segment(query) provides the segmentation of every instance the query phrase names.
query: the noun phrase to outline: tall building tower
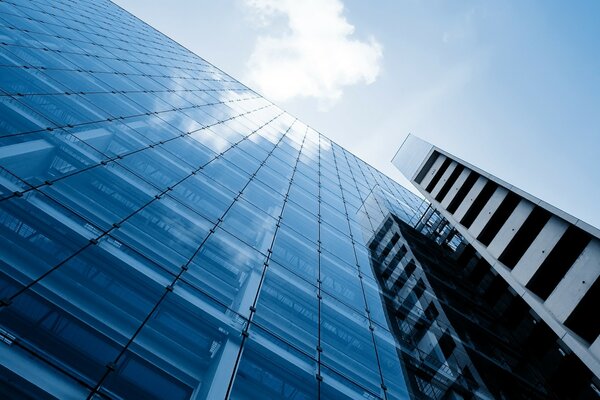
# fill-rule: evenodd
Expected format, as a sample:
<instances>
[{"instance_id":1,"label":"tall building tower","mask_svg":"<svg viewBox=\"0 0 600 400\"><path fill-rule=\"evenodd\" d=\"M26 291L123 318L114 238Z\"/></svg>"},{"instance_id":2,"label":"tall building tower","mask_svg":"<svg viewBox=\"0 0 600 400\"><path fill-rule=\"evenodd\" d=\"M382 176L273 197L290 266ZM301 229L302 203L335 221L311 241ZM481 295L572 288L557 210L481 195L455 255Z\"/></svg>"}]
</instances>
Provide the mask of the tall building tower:
<instances>
[{"instance_id":1,"label":"tall building tower","mask_svg":"<svg viewBox=\"0 0 600 400\"><path fill-rule=\"evenodd\" d=\"M394 163L418 189L430 203L429 208L415 225L417 229L436 239L441 244L451 247L459 261L461 273L485 289L483 295L492 298L494 303L512 318L518 307L526 310L528 319L536 325L519 332L520 337L512 341L522 341L528 336L528 348L535 347L547 365L542 368L550 386L565 386L557 389L561 397L574 396L580 386L590 386L594 397L600 396L600 320L598 311L600 297L600 230L568 214L419 138L409 135L395 156Z\"/></svg>"},{"instance_id":2,"label":"tall building tower","mask_svg":"<svg viewBox=\"0 0 600 400\"><path fill-rule=\"evenodd\" d=\"M339 398L402 399L408 397L396 340L388 325L362 232L377 229L357 217L357 211L376 185L387 190L407 223L415 214L423 201L378 171L197 56L108 1L68 0L60 1L0 1L0 258L0 397L4 399L335 399Z\"/></svg>"},{"instance_id":3,"label":"tall building tower","mask_svg":"<svg viewBox=\"0 0 600 400\"><path fill-rule=\"evenodd\" d=\"M557 371L544 369L547 349L561 344L529 326L547 321L527 302L494 302L506 295L464 234L431 205L226 74L107 0L0 0L0 399L372 399L586 399L595 397L594 365L568 363L572 375L552 383ZM584 360L568 343L561 348L567 360ZM524 354L539 337L546 341ZM421 153L411 151L408 158L417 159ZM583 294L574 301L584 304Z\"/></svg>"}]
</instances>

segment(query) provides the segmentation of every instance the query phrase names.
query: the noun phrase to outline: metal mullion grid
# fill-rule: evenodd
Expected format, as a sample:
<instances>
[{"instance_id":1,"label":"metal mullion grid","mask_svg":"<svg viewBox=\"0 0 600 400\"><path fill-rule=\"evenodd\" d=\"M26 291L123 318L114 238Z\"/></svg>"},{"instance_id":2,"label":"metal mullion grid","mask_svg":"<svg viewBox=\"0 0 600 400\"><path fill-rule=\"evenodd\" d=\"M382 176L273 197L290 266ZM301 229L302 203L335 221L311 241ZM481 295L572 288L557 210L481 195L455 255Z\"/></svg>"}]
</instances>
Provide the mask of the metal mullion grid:
<instances>
[{"instance_id":1,"label":"metal mullion grid","mask_svg":"<svg viewBox=\"0 0 600 400\"><path fill-rule=\"evenodd\" d=\"M367 169L373 178L377 185L381 186L385 186L385 190L394 196L394 201L395 199L397 204L398 203L398 199L396 198L396 194L392 188L389 183L389 179L387 176L383 176L380 172L377 176L374 172L373 169L374 168L369 165Z\"/></svg>"},{"instance_id":2,"label":"metal mullion grid","mask_svg":"<svg viewBox=\"0 0 600 400\"><path fill-rule=\"evenodd\" d=\"M363 205L365 204L365 199L363 199L362 195L355 177L354 174L353 169L350 165L346 157L345 156L346 162L348 165L351 177L354 183L354 184L358 197ZM374 231L373 222L372 224L371 218L366 207L364 207L364 211L372 231ZM361 229L365 229L364 228L361 223Z\"/></svg>"},{"instance_id":3,"label":"metal mullion grid","mask_svg":"<svg viewBox=\"0 0 600 400\"><path fill-rule=\"evenodd\" d=\"M124 76L137 76L160 77L173 78L196 81L239 83L238 81L232 80L227 80L223 79L190 77L163 75L151 75L138 71L138 73L123 72L119 72L115 70L111 72L101 71L91 69L73 68L60 68L40 67L20 65L8 65L6 66L34 69L56 71L69 71L86 72L94 74L104 74L115 73ZM60 54L65 54L90 55L86 53L76 53L63 50L59 52L55 50L48 49L40 43L40 47L14 43L3 43L4 46L38 50L45 50ZM128 60L116 58L100 57L99 60L115 60L128 63L133 62L141 62L136 60ZM204 73L208 74L213 72L208 70L189 70L189 72L198 73ZM150 63L147 63L148 65L172 68L172 67L166 65ZM196 90L182 90L185 91L198 91ZM232 90L230 89L222 89L225 90ZM187 69L182 70L187 71Z\"/></svg>"},{"instance_id":4,"label":"metal mullion grid","mask_svg":"<svg viewBox=\"0 0 600 400\"><path fill-rule=\"evenodd\" d=\"M0 167L26 184L31 188L15 192L7 197L0 198L0 202L16 197L22 197L22 195L30 191L39 189L45 186L49 186L59 181L78 174L101 166L105 166L112 162L116 162L128 156L156 147L161 146L167 143L203 130L258 111L272 106L269 104L217 122L192 131L187 132L171 138L152 143L144 147L121 154L102 160L96 164L89 165L80 169L51 180L46 180L43 184L31 185L25 180L19 177L3 167ZM83 144L95 151L106 156L103 152L86 142L78 139ZM146 181L144 177L131 170L125 166L118 164L123 168L144 181ZM283 112L251 133L252 134L256 132L283 114ZM236 146L242 141L246 139L249 135L232 145L230 148ZM203 164L202 168L217 158L217 156L204 165ZM68 130L64 130L67 134L72 135ZM221 155L230 149L228 149L216 156ZM140 133L135 129L131 128L139 134L144 135ZM170 125L169 123L165 121L166 124Z\"/></svg>"},{"instance_id":5,"label":"metal mullion grid","mask_svg":"<svg viewBox=\"0 0 600 400\"><path fill-rule=\"evenodd\" d=\"M86 22L88 24L92 24L98 28L102 28L102 26L94 21L98 18L91 18L92 16L96 17L98 14L90 13L83 14L85 13L79 13L76 15L89 18ZM79 20L65 17L63 15L55 14L46 11L36 10L35 11L41 12L45 14L59 18L59 17L65 19L76 22L80 22ZM69 11L65 9L54 6L52 7L64 14L68 15ZM29 7L19 4L15 4L15 6L22 8L34 10L33 8ZM115 26L109 22L113 22L113 20L104 17L104 21L108 21L111 26ZM114 39L115 38L105 35L99 35L102 37L110 39ZM72 29L74 28L67 27L65 24L65 27ZM83 11L81 8L77 11ZM83 32L92 33L92 32L83 31ZM62 1L60 4L65 5ZM127 25L131 26L131 24L123 24ZM103 12L106 8L104 7Z\"/></svg>"},{"instance_id":6,"label":"metal mullion grid","mask_svg":"<svg viewBox=\"0 0 600 400\"><path fill-rule=\"evenodd\" d=\"M256 93L256 92L242 83L236 80L230 75L225 72L214 65L206 61L201 57L197 55L186 47L181 44L172 38L162 33L136 16L130 13L115 3L111 3L122 11L126 15L133 17L133 19L139 22L144 26L148 27L152 32L156 32L160 35L181 48L187 52L187 54L190 54L197 59L213 68L218 71L225 76L230 78L244 87L251 92Z\"/></svg>"},{"instance_id":7,"label":"metal mullion grid","mask_svg":"<svg viewBox=\"0 0 600 400\"><path fill-rule=\"evenodd\" d=\"M14 5L15 7L23 9L27 9L46 14L47 14L51 15L47 12L40 9L30 7L26 5L18 3L15 3L11 1L6 1L9 3ZM30 3L40 3L39 1L33 0L29 0ZM40 20L34 19L27 14L29 19L30 18L36 21L41 22ZM65 12L68 16L68 10L60 9L60 10ZM77 22L77 20L69 18L64 18L67 19ZM96 22L92 20L90 21L93 25ZM65 3L60 3L63 4Z\"/></svg>"},{"instance_id":8,"label":"metal mullion grid","mask_svg":"<svg viewBox=\"0 0 600 400\"><path fill-rule=\"evenodd\" d=\"M135 42L123 39L125 32L124 27L130 27L135 25L126 22L122 17L128 16L120 14L116 17L119 18L119 23L114 24L114 19L104 18L104 21L112 27L116 27L120 28L118 36L114 37L113 36L101 35L97 33L85 31L82 32L90 33L109 39L113 40L117 39L124 43L129 43L140 44L140 42L149 42L157 45L161 47L154 47L146 45L145 47L157 50L160 50L165 47L167 48L171 48L171 46L166 46L163 42L152 40L145 37L139 36L135 36L133 37L139 41ZM98 15L94 13L88 13L88 15L80 14L81 17L93 19L92 16L96 17ZM75 19L68 19L72 21L79 22L79 20ZM100 25L94 25L101 29L103 27ZM62 17L63 15L53 14L58 17ZM167 51L170 53L179 54L173 51ZM61 12L65 10L60 9Z\"/></svg>"},{"instance_id":9,"label":"metal mullion grid","mask_svg":"<svg viewBox=\"0 0 600 400\"><path fill-rule=\"evenodd\" d=\"M23 94L19 93L14 93L4 92L7 94L0 94L0 96L20 97L29 96L58 96L81 95L81 96L97 94L116 94L123 95L141 93L147 93L151 94L160 93L186 93L205 92L214 91L211 89L191 89L177 90L173 89L155 90L145 90L141 88L138 90L130 90L126 91L120 90L114 90L111 85L103 82L113 89L113 90L107 91L96 91L62 92L40 93L27 93ZM180 109L187 109L209 105L213 105L237 101L238 99L215 103L199 104L189 107L184 107ZM43 70L38 67L22 66L5 66L9 68L31 69L43 71L47 70L59 70L55 69L46 68ZM61 71L76 72L81 72L84 70L66 69L60 69ZM84 71L92 74L107 73L96 71L97 72L91 71ZM197 79L203 81L218 81L214 79ZM126 99L142 107L144 107L134 100ZM58 84L62 85L63 84L51 78L51 79ZM244 100L253 99L257 97L244 99ZM128 75L135 75L133 74L125 74Z\"/></svg>"},{"instance_id":10,"label":"metal mullion grid","mask_svg":"<svg viewBox=\"0 0 600 400\"><path fill-rule=\"evenodd\" d=\"M55 26L69 30L75 33L79 33L88 34L101 37L109 40L113 40L115 39L105 35L100 35L92 31L73 28L67 25L49 21L41 20L31 17L30 14L24 11L27 16L26 18L42 25ZM81 20L66 18L62 15L56 14L52 14L42 10L29 7L19 4L15 4L15 7L26 10L32 10L53 17L59 21L62 19L66 19L72 21L81 23ZM48 33L36 31L32 33L48 36L56 37L62 39L71 40L74 42L80 42L92 44L98 44L92 41L82 40L77 40L60 36L60 35L54 32ZM82 25L86 26L90 22L94 22L94 18L91 18ZM98 28L103 28L99 25L94 25ZM102 47L110 48L114 46L104 46ZM10 15L9 13L4 15ZM81 14L77 14L79 15L84 16Z\"/></svg>"},{"instance_id":11,"label":"metal mullion grid","mask_svg":"<svg viewBox=\"0 0 600 400\"><path fill-rule=\"evenodd\" d=\"M371 193L373 193L373 198L383 216L385 214L384 210L380 205L378 200L378 196L372 191L378 184L376 181L371 190ZM368 219L373 231L377 228L374 226L370 216L368 212L367 207L365 207L365 214L367 215ZM361 167L360 163L356 162L358 169L361 173L365 182L369 182ZM357 183L353 174L353 179L354 179L357 190L362 203L364 204L365 200L362 199L362 196ZM350 163L347 156L344 151L344 157L349 167L350 167Z\"/></svg>"},{"instance_id":12,"label":"metal mullion grid","mask_svg":"<svg viewBox=\"0 0 600 400\"><path fill-rule=\"evenodd\" d=\"M121 32L119 32L119 35L114 37L103 35L94 32L82 31L84 32L99 36L108 39L112 41L117 40L124 43L133 43L139 46L139 42L133 42L125 40ZM150 55L154 57L162 58L168 60L173 60L172 58L164 57L154 53L146 53L139 51L134 52L144 55ZM162 46L160 47L156 47L146 46L146 48L154 49L155 50L159 50L164 53L165 52L163 49L165 46L165 42L153 42ZM205 67L215 67L207 63L202 63L200 64L192 64L195 65L201 65ZM196 69L195 70L189 69L191 71L198 71L206 73L212 72L208 70ZM186 56L187 55L191 54L197 58L200 59L199 57L192 53L188 50L184 48L187 52ZM170 53L177 55L182 55L185 53L180 53L172 51L166 51ZM169 65L159 64L155 64L147 63L150 65L155 65L167 67L171 67ZM59 16L56 14L52 14L44 11L36 10L52 16ZM126 49L119 47L113 47L122 51ZM108 49L113 48L112 46L103 46ZM71 19L71 20L79 23L81 21ZM73 29L65 25L64 25L65 28ZM174 46L166 46L167 48L171 48ZM231 80L230 82L238 82L235 80ZM123 24L125 25L132 26L132 24ZM157 32L156 30L152 29L153 32ZM122 60L125 61L133 61L131 60ZM114 26L113 23L109 25ZM130 15L129 13L126 14ZM100 27L99 25L96 26ZM173 40L170 41L174 42Z\"/></svg>"},{"instance_id":13,"label":"metal mullion grid","mask_svg":"<svg viewBox=\"0 0 600 400\"><path fill-rule=\"evenodd\" d=\"M82 379L79 375L74 373L51 359L46 358L45 355L40 354L35 347L23 343L17 338L5 332L0 332L0 339L11 346L17 347L36 359L46 364L60 373L66 376L82 386L91 390L92 386Z\"/></svg>"},{"instance_id":14,"label":"metal mullion grid","mask_svg":"<svg viewBox=\"0 0 600 400\"><path fill-rule=\"evenodd\" d=\"M112 224L112 227L105 231L96 226L77 213L36 188L32 189L55 202L60 206L70 211L87 222L97 230L102 232L99 236L91 238L87 244L45 272L37 278L33 280L18 291L12 295L5 299L0 299L0 309L10 305L15 298L69 261L75 257L87 248L98 243L102 239L106 236L112 237L110 233L115 229L118 229L125 222L155 201L160 199L164 195L168 194L174 188L186 180L200 171L213 161L223 156L226 152L235 147L240 143L256 133L262 128L283 114L283 112L266 123L237 142L211 160L205 163L182 178L177 182L156 195L142 206L119 221Z\"/></svg>"},{"instance_id":15,"label":"metal mullion grid","mask_svg":"<svg viewBox=\"0 0 600 400\"><path fill-rule=\"evenodd\" d=\"M256 312L256 307L264 281L272 254L273 247L277 237L284 211L288 201L290 190L293 184L293 181L304 145L306 139L307 127L294 166L292 174L290 178L288 187L285 194L283 206L278 217L275 230L271 242L267 251L267 256L263 264L263 268L257 290L252 303L249 309L250 311L246 325L242 333L242 338L232 374L228 386L225 399L229 399L237 373L246 341L250 334L249 331L254 316Z\"/></svg>"},{"instance_id":16,"label":"metal mullion grid","mask_svg":"<svg viewBox=\"0 0 600 400\"><path fill-rule=\"evenodd\" d=\"M85 122L78 124L69 124L61 126L57 124L43 114L33 109L26 104L21 103L18 99L18 97L23 97L23 95L19 93L15 95L7 95L10 97L22 106L41 116L49 122L53 123L55 127L46 127L45 129L41 129L10 134L1 136L1 138L18 136L47 131L51 132L56 129L70 128L106 122L110 122L117 119L122 120L138 117L146 115L148 116L153 114L157 115L169 112L178 111L182 111L208 106L231 103L238 101L241 99L236 99L211 103L195 105L190 107L174 108L166 110L150 112L150 111L144 113L131 115L126 117L121 116L117 117L111 117L104 119ZM201 90L204 92L215 91L213 90ZM256 99L251 97L243 100L249 100ZM273 104L262 107L265 108ZM194 130L189 133L195 132Z\"/></svg>"},{"instance_id":17,"label":"metal mullion grid","mask_svg":"<svg viewBox=\"0 0 600 400\"><path fill-rule=\"evenodd\" d=\"M379 201L378 196L373 196L378 207L383 215L386 215L386 209L388 212L387 208L382 206ZM373 171L369 168L367 168L367 169L371 175L372 179L373 180L375 184L374 186L381 185L373 173ZM367 177L363 170L361 165L359 165L359 169L363 175L364 179L368 182ZM388 186L388 192L392 193L390 192Z\"/></svg>"},{"instance_id":18,"label":"metal mullion grid","mask_svg":"<svg viewBox=\"0 0 600 400\"><path fill-rule=\"evenodd\" d=\"M165 290L152 309L148 314L122 349L113 362L109 363L106 367L107 369L94 388L89 394L87 399L91 400L94 396L101 389L102 385L110 373L115 370L117 364L123 356L147 322L152 316L166 297L168 293L173 291L174 287L181 278L183 274L189 270L189 266L204 245L223 221L229 211L239 199L246 188L254 178L283 139L285 135L284 133L255 171L249 178L245 185L238 193L230 204L210 230L208 234L201 242L185 264L181 268L179 272ZM288 127L288 131L294 123L295 121ZM233 145L230 149L234 147Z\"/></svg>"},{"instance_id":19,"label":"metal mullion grid","mask_svg":"<svg viewBox=\"0 0 600 400\"><path fill-rule=\"evenodd\" d=\"M87 166L71 173L64 175L52 180L47 180L43 183L38 185L31 185L25 180L19 177L5 168L0 166L2 169L19 180L26 184L30 188L19 191L16 191L12 194L4 198L0 198L0 202L16 197L22 197L23 194L33 190L36 190L44 186L48 186L52 184L72 176L95 168L100 166L104 166L111 162L116 161L125 157L163 144L191 134L199 131L234 119L265 108L270 107L270 105L267 105L218 122L187 133L182 134L169 139L153 143L145 147L106 159L97 164ZM125 169L145 182L144 177L132 171L126 167L121 165L121 167ZM85 141L81 141L83 144L88 146L95 151L101 154L104 154ZM283 114L282 112L252 133L254 133ZM235 147L242 141L246 139L249 135L230 146ZM219 156L203 165L202 168ZM229 148L220 154L221 155L230 149Z\"/></svg>"},{"instance_id":20,"label":"metal mullion grid","mask_svg":"<svg viewBox=\"0 0 600 400\"><path fill-rule=\"evenodd\" d=\"M100 35L92 31L76 30L66 25L61 25L29 17L30 19L43 25L56 26L74 31L101 37L112 41L116 38L109 37L105 35ZM54 32L50 33L40 32L32 32L37 35L49 36L70 41L75 44L79 42L97 45L95 41L79 40L60 36ZM98 59L102 59L115 60L127 62L143 62L140 60L126 59L122 59L110 52L110 49L115 48L121 50L121 48L115 46L111 43L110 45L100 45L104 48L113 56L111 57L98 57ZM169 67L168 65L155 63L148 63L148 65L154 65L162 67ZM161 56L154 54L154 57L162 58L168 60L173 60L170 58ZM142 55L148 55L151 53L144 53L134 50L133 52ZM94 56L86 52L84 53L77 53L75 54L89 55ZM211 71L199 69L198 72L209 72ZM65 51L64 53L68 54L72 52ZM61 18L59 17L61 16L55 15L53 16ZM72 20L78 22L80 21L74 20ZM155 49L159 51L159 48Z\"/></svg>"},{"instance_id":21,"label":"metal mullion grid","mask_svg":"<svg viewBox=\"0 0 600 400\"><path fill-rule=\"evenodd\" d=\"M55 9L62 12L61 18L76 22L81 22L76 19L68 18L69 14L68 10L60 8L55 5L51 5L51 8ZM90 17L98 15L90 12L88 14L89 19L86 19L86 24L95 26L99 28L103 28L101 24L97 23L97 18L92 18ZM53 14L45 10L36 9L36 11L49 15L58 17L60 14ZM32 3L41 3L40 1L34 0L28 0ZM19 7L32 9L33 8L25 6L19 5L17 6ZM78 12L77 16L85 16ZM61 5L64 5L64 3L60 2ZM78 10L81 11L81 8Z\"/></svg>"},{"instance_id":22,"label":"metal mullion grid","mask_svg":"<svg viewBox=\"0 0 600 400\"><path fill-rule=\"evenodd\" d=\"M322 360L321 360L323 348L322 347L322 333L321 329L322 313L322 286L321 263L321 231L322 227L321 214L321 191L322 185L321 178L322 180L321 163L321 135L318 135L318 150L318 214L317 218L318 226L318 239L317 243L318 259L318 273L317 286L318 308L318 333L317 356L317 382L318 380L317 391L318 399L321 399L321 385L323 380L321 370Z\"/></svg>"},{"instance_id":23,"label":"metal mullion grid","mask_svg":"<svg viewBox=\"0 0 600 400\"><path fill-rule=\"evenodd\" d=\"M396 203L398 203L398 199L395 196L388 183L388 182L389 178L385 176L387 179L383 179L380 175L378 180L373 171L373 167L365 163L367 169L375 182L375 185L382 185L378 182L382 181L387 187L387 191L395 197ZM378 196L373 196L376 203L383 215L385 215L387 211L392 211L381 205L379 201ZM367 180L366 176L360 163L358 166L365 180ZM416 209L415 214L419 213ZM347 159L346 153L345 155L346 159Z\"/></svg>"},{"instance_id":24,"label":"metal mullion grid","mask_svg":"<svg viewBox=\"0 0 600 400\"><path fill-rule=\"evenodd\" d=\"M367 198L363 199L362 194L359 188L358 182L356 180L347 155L346 152L343 152L344 158L348 166L352 176L357 192L359 198L362 204L365 204L366 199ZM367 207L364 207L364 211L366 215L372 230L374 231L375 229L372 222L371 217L368 212ZM357 163L358 168L363 175L363 177L367 183L366 177L360 168L360 165ZM383 214L381 207L377 201L377 196L374 195L373 198L375 199L380 210ZM374 185L370 192L373 193Z\"/></svg>"},{"instance_id":25,"label":"metal mullion grid","mask_svg":"<svg viewBox=\"0 0 600 400\"><path fill-rule=\"evenodd\" d=\"M332 145L332 151L338 182L342 195L342 199L344 206L344 211L348 225L354 255L363 297L364 301L366 314L369 322L369 328L375 353L376 360L381 381L380 382L380 386L384 394L384 399L387 399L387 388L385 384L377 345L374 332L375 326L371 316L367 300L361 269L355 247L355 243L351 228L346 202L339 172L336 153Z\"/></svg>"}]
</instances>

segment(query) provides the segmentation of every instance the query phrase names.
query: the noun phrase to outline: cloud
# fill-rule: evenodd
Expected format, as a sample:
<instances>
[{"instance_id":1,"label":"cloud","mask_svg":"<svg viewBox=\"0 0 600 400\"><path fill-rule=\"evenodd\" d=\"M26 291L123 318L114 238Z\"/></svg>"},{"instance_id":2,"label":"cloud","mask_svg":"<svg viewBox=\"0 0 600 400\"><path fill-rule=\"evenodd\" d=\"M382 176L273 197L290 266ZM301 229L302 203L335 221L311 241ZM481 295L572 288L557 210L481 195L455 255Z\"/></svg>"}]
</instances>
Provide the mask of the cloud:
<instances>
[{"instance_id":1,"label":"cloud","mask_svg":"<svg viewBox=\"0 0 600 400\"><path fill-rule=\"evenodd\" d=\"M322 108L332 105L342 96L344 87L361 83L370 84L375 81L379 73L383 47L372 37L365 41L353 38L354 28L343 15L343 4L338 0L245 0L255 20L262 29L269 32L259 35L252 53L247 63L248 71L247 76L248 82L266 97L276 101L284 101L299 97L317 98Z\"/></svg>"}]
</instances>

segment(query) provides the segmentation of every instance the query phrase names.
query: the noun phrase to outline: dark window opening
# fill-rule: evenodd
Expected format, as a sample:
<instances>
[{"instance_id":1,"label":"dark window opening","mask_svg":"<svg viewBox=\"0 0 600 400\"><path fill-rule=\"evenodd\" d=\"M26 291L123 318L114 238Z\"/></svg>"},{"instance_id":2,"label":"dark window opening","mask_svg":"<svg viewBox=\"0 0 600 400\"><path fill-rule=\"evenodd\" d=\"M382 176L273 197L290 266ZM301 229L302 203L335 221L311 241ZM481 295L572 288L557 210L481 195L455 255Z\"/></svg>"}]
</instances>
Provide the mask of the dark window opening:
<instances>
[{"instance_id":1,"label":"dark window opening","mask_svg":"<svg viewBox=\"0 0 600 400\"><path fill-rule=\"evenodd\" d=\"M468 278L473 284L478 285L480 284L483 278L486 274L490 272L490 267L486 260L480 258L477 262L475 266L468 277Z\"/></svg>"},{"instance_id":2,"label":"dark window opening","mask_svg":"<svg viewBox=\"0 0 600 400\"><path fill-rule=\"evenodd\" d=\"M474 248L471 244L468 244L464 249L458 258L456 264L460 267L465 268L475 256L476 252Z\"/></svg>"},{"instance_id":3,"label":"dark window opening","mask_svg":"<svg viewBox=\"0 0 600 400\"><path fill-rule=\"evenodd\" d=\"M426 332L428 331L435 320L439 316L439 312L436 308L433 303L430 303L428 307L425 309L424 313L415 325L412 338L414 343L418 343L423 337Z\"/></svg>"},{"instance_id":4,"label":"dark window opening","mask_svg":"<svg viewBox=\"0 0 600 400\"><path fill-rule=\"evenodd\" d=\"M382 277L384 281L388 279L393 273L402 258L406 255L408 249L404 246L402 246L397 252L387 265L382 273Z\"/></svg>"},{"instance_id":5,"label":"dark window opening","mask_svg":"<svg viewBox=\"0 0 600 400\"><path fill-rule=\"evenodd\" d=\"M600 322L597 317L598 313L598 306L600 303L600 278L598 278L594 284L590 287L584 296L569 316L565 322L565 325L574 332L589 343L594 342L600 333Z\"/></svg>"},{"instance_id":6,"label":"dark window opening","mask_svg":"<svg viewBox=\"0 0 600 400\"><path fill-rule=\"evenodd\" d=\"M430 303L429 305L424 312L426 314L425 315L430 322L432 322L439 316L439 312L433 303Z\"/></svg>"},{"instance_id":7,"label":"dark window opening","mask_svg":"<svg viewBox=\"0 0 600 400\"><path fill-rule=\"evenodd\" d=\"M438 170L435 174L433 178L426 188L425 190L430 193L437 184L446 170L448 168L452 161L450 158L446 158Z\"/></svg>"},{"instance_id":8,"label":"dark window opening","mask_svg":"<svg viewBox=\"0 0 600 400\"><path fill-rule=\"evenodd\" d=\"M385 259L397 242L399 241L400 237L397 233L395 233L388 244L386 246L383 250L379 258L381 260Z\"/></svg>"},{"instance_id":9,"label":"dark window opening","mask_svg":"<svg viewBox=\"0 0 600 400\"><path fill-rule=\"evenodd\" d=\"M421 299L420 298L423 294L425 291L425 285L423 280L421 279L419 279L417 283L413 289L413 293L414 293L417 299Z\"/></svg>"},{"instance_id":10,"label":"dark window opening","mask_svg":"<svg viewBox=\"0 0 600 400\"><path fill-rule=\"evenodd\" d=\"M500 299L501 295L507 291L508 285L504 279L500 276L496 276L492 282L487 289L483 295L484 300L489 304L493 305Z\"/></svg>"},{"instance_id":11,"label":"dark window opening","mask_svg":"<svg viewBox=\"0 0 600 400\"><path fill-rule=\"evenodd\" d=\"M412 274L415 271L416 267L414 260L410 260L408 264L404 268L404 270L399 276L391 289L391 295L396 296Z\"/></svg>"},{"instance_id":12,"label":"dark window opening","mask_svg":"<svg viewBox=\"0 0 600 400\"><path fill-rule=\"evenodd\" d=\"M456 343L455 342L452 338L450 334L446 331L439 340L438 344L445 358L447 359L449 358L456 347Z\"/></svg>"},{"instance_id":13,"label":"dark window opening","mask_svg":"<svg viewBox=\"0 0 600 400\"><path fill-rule=\"evenodd\" d=\"M506 221L514 211L520 200L521 197L512 192L508 192L508 193L498 208L494 213L477 238L483 245L488 246L496 236Z\"/></svg>"},{"instance_id":14,"label":"dark window opening","mask_svg":"<svg viewBox=\"0 0 600 400\"><path fill-rule=\"evenodd\" d=\"M465 367L462 372L462 374L466 381L469 388L469 389L473 391L479 387L479 385L476 380L470 369L467 367Z\"/></svg>"},{"instance_id":15,"label":"dark window opening","mask_svg":"<svg viewBox=\"0 0 600 400\"><path fill-rule=\"evenodd\" d=\"M536 206L519 229L500 256L499 261L512 270L516 265L534 240L548 221L550 217L550 213L541 207Z\"/></svg>"},{"instance_id":16,"label":"dark window opening","mask_svg":"<svg viewBox=\"0 0 600 400\"><path fill-rule=\"evenodd\" d=\"M474 185L480 175L472 171L471 171L469 175L452 200L447 208L448 212L453 214L458 208Z\"/></svg>"},{"instance_id":17,"label":"dark window opening","mask_svg":"<svg viewBox=\"0 0 600 400\"><path fill-rule=\"evenodd\" d=\"M495 182L488 180L484 187L481 191L477 196L460 222L465 228L469 228L480 213L484 207L498 187L498 186Z\"/></svg>"},{"instance_id":18,"label":"dark window opening","mask_svg":"<svg viewBox=\"0 0 600 400\"><path fill-rule=\"evenodd\" d=\"M406 265L404 270L408 278L409 277L410 277L415 270L416 269L416 265L414 261L415 260L410 260L408 264Z\"/></svg>"},{"instance_id":19,"label":"dark window opening","mask_svg":"<svg viewBox=\"0 0 600 400\"><path fill-rule=\"evenodd\" d=\"M591 240L591 235L577 227L573 225L570 225L554 247L529 281L526 286L530 290L544 300L546 300Z\"/></svg>"},{"instance_id":20,"label":"dark window opening","mask_svg":"<svg viewBox=\"0 0 600 400\"><path fill-rule=\"evenodd\" d=\"M435 200L441 202L448 193L451 188L455 183L459 176L464 170L464 165L457 165L453 172L452 172L447 180L444 184L439 193L435 196Z\"/></svg>"},{"instance_id":21,"label":"dark window opening","mask_svg":"<svg viewBox=\"0 0 600 400\"><path fill-rule=\"evenodd\" d=\"M440 153L434 151L424 166L416 177L415 180L416 183L420 184L431 168L437 159L440 155Z\"/></svg>"}]
</instances>

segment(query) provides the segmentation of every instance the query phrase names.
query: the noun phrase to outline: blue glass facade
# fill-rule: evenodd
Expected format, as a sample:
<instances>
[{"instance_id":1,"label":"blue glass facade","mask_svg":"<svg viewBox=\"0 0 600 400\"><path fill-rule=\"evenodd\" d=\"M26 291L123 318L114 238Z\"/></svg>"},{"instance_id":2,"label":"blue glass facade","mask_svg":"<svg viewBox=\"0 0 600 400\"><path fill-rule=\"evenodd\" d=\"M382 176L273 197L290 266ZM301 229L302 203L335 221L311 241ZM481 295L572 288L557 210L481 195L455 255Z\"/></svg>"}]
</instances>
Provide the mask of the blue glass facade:
<instances>
[{"instance_id":1,"label":"blue glass facade","mask_svg":"<svg viewBox=\"0 0 600 400\"><path fill-rule=\"evenodd\" d=\"M408 397L400 346L391 328L366 244L378 229L379 216L391 209L406 222L419 217L423 201L372 167L197 56L108 1L0 1L0 338L0 393L5 398L114 399L403 399Z\"/></svg>"}]
</instances>

